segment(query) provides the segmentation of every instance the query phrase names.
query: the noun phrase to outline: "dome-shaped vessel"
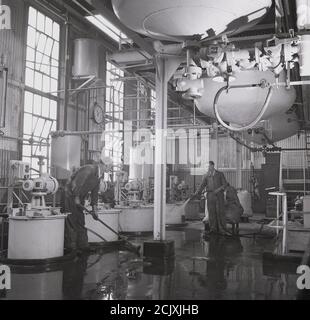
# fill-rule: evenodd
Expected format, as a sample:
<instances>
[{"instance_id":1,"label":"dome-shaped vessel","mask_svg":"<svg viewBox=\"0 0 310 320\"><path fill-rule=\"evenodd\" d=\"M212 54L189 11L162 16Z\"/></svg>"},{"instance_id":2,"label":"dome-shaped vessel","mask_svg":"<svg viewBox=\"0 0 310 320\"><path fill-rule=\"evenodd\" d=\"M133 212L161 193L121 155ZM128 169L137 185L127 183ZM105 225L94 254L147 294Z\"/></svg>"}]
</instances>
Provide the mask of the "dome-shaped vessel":
<instances>
[{"instance_id":1,"label":"dome-shaped vessel","mask_svg":"<svg viewBox=\"0 0 310 320\"><path fill-rule=\"evenodd\" d=\"M116 14L123 23L130 28L135 31L157 39L179 40L181 41L191 36L199 34L203 36L210 35L218 35L224 32L229 33L243 30L250 26L264 16L272 4L272 0L256 0L254 1L242 0L160 0L112 0L113 7Z\"/></svg>"}]
</instances>

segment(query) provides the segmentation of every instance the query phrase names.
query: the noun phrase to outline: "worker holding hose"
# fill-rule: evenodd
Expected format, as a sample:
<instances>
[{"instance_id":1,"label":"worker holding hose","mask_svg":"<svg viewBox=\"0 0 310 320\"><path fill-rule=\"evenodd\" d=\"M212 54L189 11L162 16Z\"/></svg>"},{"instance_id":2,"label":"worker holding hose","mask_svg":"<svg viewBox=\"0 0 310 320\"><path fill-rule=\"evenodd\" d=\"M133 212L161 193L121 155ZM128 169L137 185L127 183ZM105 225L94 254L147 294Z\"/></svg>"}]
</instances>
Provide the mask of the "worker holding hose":
<instances>
[{"instance_id":1,"label":"worker holding hose","mask_svg":"<svg viewBox=\"0 0 310 320\"><path fill-rule=\"evenodd\" d=\"M69 212L65 225L65 247L68 251L77 250L84 250L88 248L88 242L87 231L85 227L84 202L90 192L91 194L91 198L92 214L94 219L98 219L97 207L100 184L101 179L104 179L104 174L112 170L112 160L107 157L102 157L100 163L83 166L74 172L65 187L64 212Z\"/></svg>"},{"instance_id":2,"label":"worker holding hose","mask_svg":"<svg viewBox=\"0 0 310 320\"><path fill-rule=\"evenodd\" d=\"M207 206L209 214L210 233L214 233L222 235L227 235L226 226L226 220L224 206L224 191L227 186L227 182L223 173L215 170L215 165L213 161L210 161L208 171L204 177L201 185L197 191L193 196L192 199L200 196L205 189L207 193Z\"/></svg>"}]
</instances>

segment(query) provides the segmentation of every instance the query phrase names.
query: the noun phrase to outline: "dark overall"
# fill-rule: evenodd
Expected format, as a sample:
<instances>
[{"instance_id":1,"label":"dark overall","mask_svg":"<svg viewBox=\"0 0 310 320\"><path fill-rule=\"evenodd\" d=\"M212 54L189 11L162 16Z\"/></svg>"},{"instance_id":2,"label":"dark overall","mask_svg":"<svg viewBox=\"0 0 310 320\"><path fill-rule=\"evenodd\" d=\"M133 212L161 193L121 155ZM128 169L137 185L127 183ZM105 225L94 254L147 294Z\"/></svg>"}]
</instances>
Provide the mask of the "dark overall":
<instances>
[{"instance_id":1,"label":"dark overall","mask_svg":"<svg viewBox=\"0 0 310 320\"><path fill-rule=\"evenodd\" d=\"M203 181L197 193L197 194L201 195L204 189L206 189L207 195L207 206L209 214L210 231L215 233L224 234L226 233L226 221L224 203L224 189L226 188L227 184L224 174L216 170L215 170L213 174L208 174L204 176ZM216 193L213 192L220 188L222 187L222 190Z\"/></svg>"},{"instance_id":2,"label":"dark overall","mask_svg":"<svg viewBox=\"0 0 310 320\"><path fill-rule=\"evenodd\" d=\"M65 249L82 249L88 247L88 240L87 231L85 228L85 218L83 208L76 204L75 199L79 199L82 206L84 206L84 202L90 192L91 194L91 206L97 205L99 188L100 183L99 170L97 165L86 165L77 170L72 176L65 187L65 205L64 211L70 213L66 219L65 228Z\"/></svg>"}]
</instances>

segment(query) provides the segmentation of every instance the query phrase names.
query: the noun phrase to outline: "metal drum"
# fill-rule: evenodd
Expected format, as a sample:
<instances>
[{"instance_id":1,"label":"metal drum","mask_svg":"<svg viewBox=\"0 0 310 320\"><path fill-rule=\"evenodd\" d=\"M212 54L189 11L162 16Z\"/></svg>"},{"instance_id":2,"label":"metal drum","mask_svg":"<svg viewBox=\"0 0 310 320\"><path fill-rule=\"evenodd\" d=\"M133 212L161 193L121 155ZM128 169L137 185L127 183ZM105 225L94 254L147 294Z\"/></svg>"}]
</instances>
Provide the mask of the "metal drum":
<instances>
[{"instance_id":1,"label":"metal drum","mask_svg":"<svg viewBox=\"0 0 310 320\"><path fill-rule=\"evenodd\" d=\"M96 40L84 38L74 40L74 64L72 72L75 77L98 76L98 71L100 70L99 63L100 65L99 58L99 49L100 43Z\"/></svg>"},{"instance_id":2,"label":"metal drum","mask_svg":"<svg viewBox=\"0 0 310 320\"><path fill-rule=\"evenodd\" d=\"M28 260L37 259L46 259L62 257L64 254L64 228L66 215L56 215L58 216L40 217L9 217L9 230L8 253L8 259Z\"/></svg>"},{"instance_id":3,"label":"metal drum","mask_svg":"<svg viewBox=\"0 0 310 320\"><path fill-rule=\"evenodd\" d=\"M99 222L93 219L92 215L86 215L85 220L85 227L95 232L104 238L107 242L119 241L118 236L103 225ZM110 227L117 232L119 232L119 216L122 210L115 210L112 209L108 210L100 210L98 213L100 219ZM92 232L88 231L88 242L93 243L102 242L103 240L101 239Z\"/></svg>"},{"instance_id":4,"label":"metal drum","mask_svg":"<svg viewBox=\"0 0 310 320\"><path fill-rule=\"evenodd\" d=\"M154 207L150 205L151 206L142 206L134 208L128 207L118 207L121 209L120 218L120 232L130 233L153 232L154 224Z\"/></svg>"}]
</instances>

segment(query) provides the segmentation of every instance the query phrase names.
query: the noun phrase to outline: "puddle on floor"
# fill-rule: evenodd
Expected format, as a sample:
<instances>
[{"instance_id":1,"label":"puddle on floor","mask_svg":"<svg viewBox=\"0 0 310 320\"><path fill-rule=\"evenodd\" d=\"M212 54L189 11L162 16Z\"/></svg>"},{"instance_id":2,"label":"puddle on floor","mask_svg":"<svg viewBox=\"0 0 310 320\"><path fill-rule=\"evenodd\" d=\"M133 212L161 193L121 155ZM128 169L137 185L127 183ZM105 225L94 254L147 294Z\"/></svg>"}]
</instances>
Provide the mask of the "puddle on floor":
<instances>
[{"instance_id":1,"label":"puddle on floor","mask_svg":"<svg viewBox=\"0 0 310 320\"><path fill-rule=\"evenodd\" d=\"M297 277L291 269L278 271L264 266L262 259L262 252L273 247L273 241L269 239L258 239L246 238L236 239L213 236L206 240L202 238L202 231L195 229L185 229L176 231L167 231L167 238L175 240L175 259L163 265L153 265L149 262L144 261L132 253L124 251L102 251L95 254L86 255L62 266L58 266L47 272L40 270L22 269L12 270L12 289L1 295L3 299L71 299L112 300L150 300L154 299L167 300L222 300L228 299L263 300L287 300L296 299L296 283ZM148 237L130 239L136 243L140 243Z\"/></svg>"}]
</instances>

